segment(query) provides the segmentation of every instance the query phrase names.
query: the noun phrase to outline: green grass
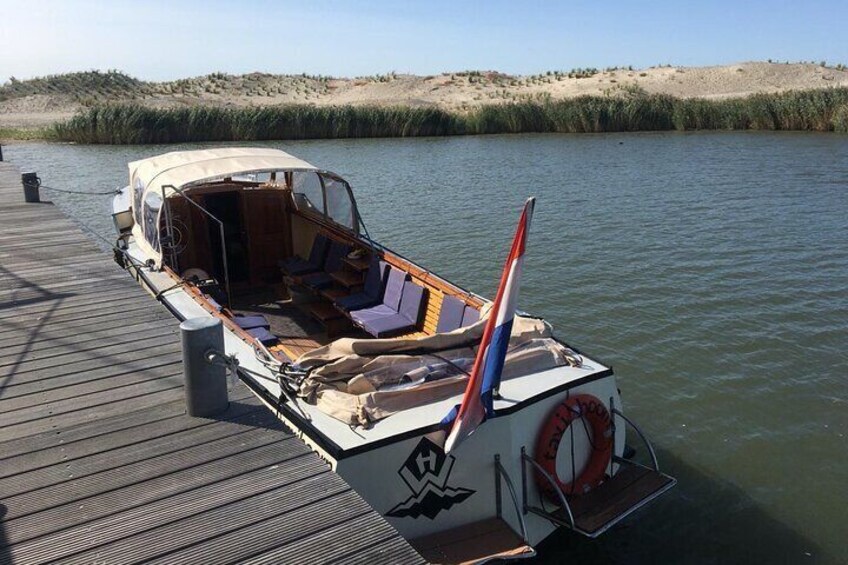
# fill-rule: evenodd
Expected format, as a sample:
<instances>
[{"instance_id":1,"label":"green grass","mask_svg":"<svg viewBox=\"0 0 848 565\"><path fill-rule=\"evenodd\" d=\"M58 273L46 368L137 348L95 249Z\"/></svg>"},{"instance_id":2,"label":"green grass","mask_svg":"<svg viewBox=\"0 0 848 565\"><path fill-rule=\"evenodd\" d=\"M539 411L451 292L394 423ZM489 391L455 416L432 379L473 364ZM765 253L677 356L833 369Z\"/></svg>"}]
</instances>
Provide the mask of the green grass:
<instances>
[{"instance_id":1,"label":"green grass","mask_svg":"<svg viewBox=\"0 0 848 565\"><path fill-rule=\"evenodd\" d=\"M242 141L288 139L434 136L451 135L540 132L586 133L630 131L754 130L848 131L848 88L840 88L755 95L724 100L680 99L665 95L648 95L637 90L625 90L605 96L586 96L558 101L544 100L480 106L464 114L426 107L374 107L289 105L242 108L191 107L166 109L150 108L135 104L94 105L67 121L55 125L46 133L50 138L81 143L131 144L201 141Z\"/></svg>"},{"instance_id":2,"label":"green grass","mask_svg":"<svg viewBox=\"0 0 848 565\"><path fill-rule=\"evenodd\" d=\"M435 108L377 107L318 107L306 105L271 106L229 109L198 106L189 108L153 109L138 105L115 104L93 106L67 121L54 125L51 132L56 139L81 143L130 144L157 143L172 143L194 141L235 141L289 139L387 137L436 136L455 134L461 129L462 121L459 117Z\"/></svg>"},{"instance_id":3,"label":"green grass","mask_svg":"<svg viewBox=\"0 0 848 565\"><path fill-rule=\"evenodd\" d=\"M43 140L50 140L55 139L54 135L53 128L8 128L0 127L0 141L13 140L20 141Z\"/></svg>"}]
</instances>

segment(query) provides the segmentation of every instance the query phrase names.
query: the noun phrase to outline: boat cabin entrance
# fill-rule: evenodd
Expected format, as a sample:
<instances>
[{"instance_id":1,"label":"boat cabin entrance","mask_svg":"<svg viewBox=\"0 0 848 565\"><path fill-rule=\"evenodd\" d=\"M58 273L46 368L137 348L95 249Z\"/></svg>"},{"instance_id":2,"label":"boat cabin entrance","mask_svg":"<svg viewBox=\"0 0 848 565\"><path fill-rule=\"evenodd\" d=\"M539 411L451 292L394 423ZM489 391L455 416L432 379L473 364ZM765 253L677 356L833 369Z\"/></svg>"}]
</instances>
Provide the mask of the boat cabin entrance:
<instances>
[{"instance_id":1,"label":"boat cabin entrance","mask_svg":"<svg viewBox=\"0 0 848 565\"><path fill-rule=\"evenodd\" d=\"M211 244L211 256L213 263L211 272L216 279L223 280L225 268L229 270L230 284L249 281L251 273L248 254L249 244L247 240L242 220L244 213L240 192L234 191L216 193L207 194L202 199L205 208L223 224L224 238L219 237L218 226L208 222L209 240ZM226 256L226 265L224 260Z\"/></svg>"}]
</instances>

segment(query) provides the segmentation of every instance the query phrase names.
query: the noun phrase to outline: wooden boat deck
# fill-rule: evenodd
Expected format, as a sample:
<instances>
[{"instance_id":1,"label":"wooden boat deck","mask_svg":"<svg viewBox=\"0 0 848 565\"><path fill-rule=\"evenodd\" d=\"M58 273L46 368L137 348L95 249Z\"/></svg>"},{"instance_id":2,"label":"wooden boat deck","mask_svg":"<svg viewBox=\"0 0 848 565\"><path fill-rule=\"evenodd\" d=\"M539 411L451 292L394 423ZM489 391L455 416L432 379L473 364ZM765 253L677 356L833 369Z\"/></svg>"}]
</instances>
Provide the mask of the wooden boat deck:
<instances>
[{"instance_id":1,"label":"wooden boat deck","mask_svg":"<svg viewBox=\"0 0 848 565\"><path fill-rule=\"evenodd\" d=\"M159 306L69 219L51 204L24 204L18 169L0 161L0 564L55 562L189 562L208 563L257 562L300 562L421 563L421 556L312 451L285 429L241 384L231 392L230 410L213 419L190 418L184 414L178 322Z\"/></svg>"}]
</instances>

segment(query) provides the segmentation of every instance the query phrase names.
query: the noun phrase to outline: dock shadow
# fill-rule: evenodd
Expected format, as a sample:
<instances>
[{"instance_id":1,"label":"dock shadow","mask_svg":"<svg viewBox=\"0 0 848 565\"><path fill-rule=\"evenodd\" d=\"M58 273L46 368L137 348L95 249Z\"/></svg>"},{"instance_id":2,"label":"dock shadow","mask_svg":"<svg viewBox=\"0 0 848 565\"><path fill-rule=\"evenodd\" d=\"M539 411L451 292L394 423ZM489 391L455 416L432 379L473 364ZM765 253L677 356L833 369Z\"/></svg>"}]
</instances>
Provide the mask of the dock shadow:
<instances>
[{"instance_id":1,"label":"dock shadow","mask_svg":"<svg viewBox=\"0 0 848 565\"><path fill-rule=\"evenodd\" d=\"M288 433L288 429L271 409L262 404L257 404L235 400L231 400L227 410L219 414L206 417L206 419L224 423L229 423L243 426L247 426Z\"/></svg>"},{"instance_id":2,"label":"dock shadow","mask_svg":"<svg viewBox=\"0 0 848 565\"><path fill-rule=\"evenodd\" d=\"M581 563L629 565L664 563L677 564L824 563L836 558L824 555L817 544L764 511L745 491L720 478L708 476L667 451L658 448L657 453L662 470L678 479L678 485L659 500L641 510L594 541L567 531L557 532L539 545L537 563Z\"/></svg>"}]
</instances>

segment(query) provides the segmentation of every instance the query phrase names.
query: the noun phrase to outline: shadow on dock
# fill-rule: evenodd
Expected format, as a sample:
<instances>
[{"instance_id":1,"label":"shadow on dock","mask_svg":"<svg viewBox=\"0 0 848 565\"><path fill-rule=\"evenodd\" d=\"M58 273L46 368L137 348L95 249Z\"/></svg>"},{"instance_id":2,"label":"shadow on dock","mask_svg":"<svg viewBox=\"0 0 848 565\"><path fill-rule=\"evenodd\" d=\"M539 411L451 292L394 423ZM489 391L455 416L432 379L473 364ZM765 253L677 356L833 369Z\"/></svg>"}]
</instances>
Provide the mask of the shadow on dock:
<instances>
[{"instance_id":1,"label":"shadow on dock","mask_svg":"<svg viewBox=\"0 0 848 565\"><path fill-rule=\"evenodd\" d=\"M552 536L539 546L539 563L653 564L658 563L681 563L694 564L707 563L736 564L765 563L822 563L828 561L815 543L768 514L743 490L717 477L711 477L665 450L657 449L661 469L678 478L678 485L664 497L631 517L596 540L591 540L566 531Z\"/></svg>"},{"instance_id":2,"label":"shadow on dock","mask_svg":"<svg viewBox=\"0 0 848 565\"><path fill-rule=\"evenodd\" d=\"M4 287L8 286L11 290L11 294L9 298L0 302L0 311L6 309L23 307L44 302L55 301L73 295L65 293L54 293L38 284L30 281L6 268L0 264L0 281L4 281ZM18 294L26 295L28 293L33 293L36 295L18 299Z\"/></svg>"},{"instance_id":3,"label":"shadow on dock","mask_svg":"<svg viewBox=\"0 0 848 565\"><path fill-rule=\"evenodd\" d=\"M255 404L231 400L226 411L220 414L205 419L221 422L234 423L249 426L252 428L262 428L277 431L287 431L286 426L277 418L275 414L263 406L258 406Z\"/></svg>"}]
</instances>

